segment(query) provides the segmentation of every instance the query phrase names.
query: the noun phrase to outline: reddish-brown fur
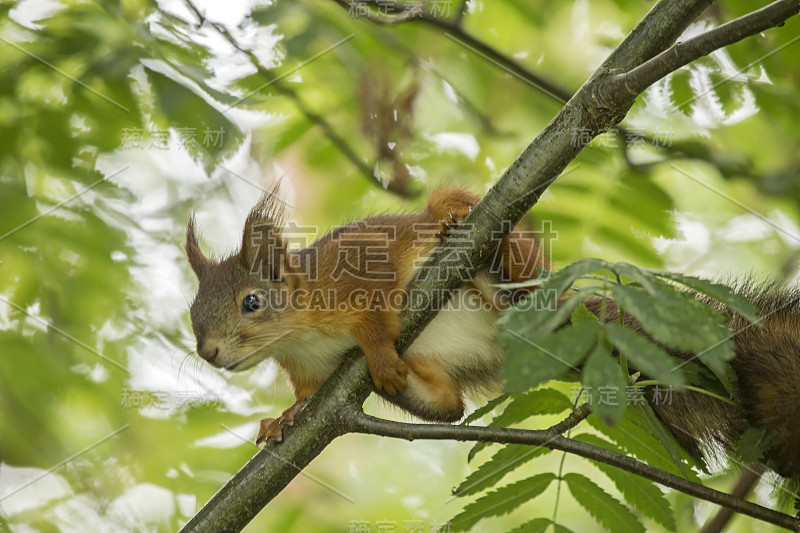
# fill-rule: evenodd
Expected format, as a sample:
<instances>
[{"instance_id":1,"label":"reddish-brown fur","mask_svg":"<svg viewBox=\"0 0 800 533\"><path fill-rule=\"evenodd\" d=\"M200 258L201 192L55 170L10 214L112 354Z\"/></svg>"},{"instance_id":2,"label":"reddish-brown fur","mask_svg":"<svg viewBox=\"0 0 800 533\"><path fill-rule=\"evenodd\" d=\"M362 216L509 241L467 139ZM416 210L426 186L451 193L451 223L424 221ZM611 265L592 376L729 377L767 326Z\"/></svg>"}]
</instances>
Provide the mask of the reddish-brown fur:
<instances>
[{"instance_id":1,"label":"reddish-brown fur","mask_svg":"<svg viewBox=\"0 0 800 533\"><path fill-rule=\"evenodd\" d=\"M431 194L426 210L416 214L376 216L338 227L302 251L289 253L281 235L282 214L274 191L264 197L247 218L240 253L215 263L204 256L197 243L192 222L188 225L186 247L189 260L200 281L198 296L192 306L192 320L198 342L198 354L216 365L237 370L251 367L256 354L275 346L275 358L288 375L298 401L277 419L264 419L258 439L281 438L280 424L291 424L294 416L326 379L330 365L282 352L289 339L296 343L332 343L351 338L363 349L376 389L391 401L423 418L452 421L464 416L463 389L476 385L453 376L454 371L443 366L441 354L421 353L401 359L394 346L400 330L398 294L446 233L466 216L480 198L462 189L445 187ZM524 236L519 228L500 242L495 266L498 281L521 281L535 278L538 267L547 266L537 242ZM264 307L253 313L244 313L237 306L248 294L269 293L334 295L321 306L309 301L272 315L266 301ZM467 286L478 289L480 296L499 310L492 297L496 290L477 280ZM487 360L478 371L496 374L496 360ZM369 305L355 307L353 300L366 291ZM409 377L415 390L405 392ZM275 339L277 328L287 340ZM266 338L268 346L258 346ZM223 310L220 301L228 301Z\"/></svg>"}]
</instances>

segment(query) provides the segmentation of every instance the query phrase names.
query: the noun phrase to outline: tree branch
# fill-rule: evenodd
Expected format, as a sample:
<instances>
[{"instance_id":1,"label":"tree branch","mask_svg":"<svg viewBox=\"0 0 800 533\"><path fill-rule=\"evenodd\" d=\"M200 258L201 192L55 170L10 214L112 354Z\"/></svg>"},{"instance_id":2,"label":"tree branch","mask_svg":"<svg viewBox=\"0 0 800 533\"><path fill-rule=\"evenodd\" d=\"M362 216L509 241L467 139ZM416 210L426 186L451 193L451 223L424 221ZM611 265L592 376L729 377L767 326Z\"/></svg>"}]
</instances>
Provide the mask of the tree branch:
<instances>
[{"instance_id":1,"label":"tree branch","mask_svg":"<svg viewBox=\"0 0 800 533\"><path fill-rule=\"evenodd\" d=\"M602 67L586 82L517 159L464 220L465 235L456 231L434 252L407 287L411 300L402 315L402 333L395 346L402 354L457 287L491 257L498 237L508 233L588 141L582 134L576 142L576 131L589 132L591 137L614 126L624 117L635 96L605 100L597 98L609 76ZM224 485L181 531L239 531L303 468L335 438L358 423L346 418L348 412L355 412L373 389L361 349L350 352L341 366L297 417L296 426L285 430L283 443L270 442ZM674 12L679 7L695 9L706 1L661 0L645 18L657 31L640 23L604 65L629 71L639 59L644 61L673 42L696 15ZM506 429L400 424L376 419L370 422L390 436L421 438L446 438L543 444L552 432L526 432ZM684 486L687 490L698 491L692 484L609 450L593 451L584 444L557 436L550 443L555 448L623 467L642 468L648 478L668 486ZM713 491L709 501L730 503L739 512L754 513L752 505L726 499L726 495ZM772 518L789 525L783 515L770 511ZM646 43L648 34L656 44Z\"/></svg>"},{"instance_id":2,"label":"tree branch","mask_svg":"<svg viewBox=\"0 0 800 533\"><path fill-rule=\"evenodd\" d=\"M636 26L617 48L611 53L598 70L600 72L619 69L629 70L654 56L671 45L689 25L693 21L711 4L714 0L673 0L671 1L659 1Z\"/></svg>"},{"instance_id":3,"label":"tree branch","mask_svg":"<svg viewBox=\"0 0 800 533\"><path fill-rule=\"evenodd\" d=\"M347 406L361 405L372 390L364 355L360 348L349 352L344 362L322 387L303 411L296 417L295 426L283 429L283 442L268 441L200 510L180 531L216 533L241 531L264 506L276 496L335 438L345 432L342 414Z\"/></svg>"},{"instance_id":4,"label":"tree branch","mask_svg":"<svg viewBox=\"0 0 800 533\"><path fill-rule=\"evenodd\" d=\"M365 414L359 410L350 408L345 416L346 431L410 440L423 439L489 442L507 444L518 444L540 446L569 453L619 468L676 490L725 507L760 520L792 530L800 530L800 520L790 516L747 501L739 497L727 494L690 481L627 456L596 446L563 437L555 430L526 430L494 427L458 426L431 424L411 424L379 419Z\"/></svg>"},{"instance_id":5,"label":"tree branch","mask_svg":"<svg viewBox=\"0 0 800 533\"><path fill-rule=\"evenodd\" d=\"M745 467L736 484L731 492L731 495L738 498L745 498L747 495L757 483L765 471L765 466L759 464L755 464ZM700 531L700 533L721 533L729 522L733 515L733 511L728 508L723 508L718 510L714 517L706 523Z\"/></svg>"},{"instance_id":6,"label":"tree branch","mask_svg":"<svg viewBox=\"0 0 800 533\"><path fill-rule=\"evenodd\" d=\"M765 7L722 25L684 42L678 43L625 73L615 75L604 86L604 98L613 98L621 93L634 97L665 76L683 66L718 49L774 27L783 25L786 20L800 12L800 0L779 0Z\"/></svg>"},{"instance_id":7,"label":"tree branch","mask_svg":"<svg viewBox=\"0 0 800 533\"><path fill-rule=\"evenodd\" d=\"M570 415L561 422L547 429L549 432L560 435L576 427L579 423L587 418L592 412L590 403L584 403L571 412Z\"/></svg>"}]
</instances>

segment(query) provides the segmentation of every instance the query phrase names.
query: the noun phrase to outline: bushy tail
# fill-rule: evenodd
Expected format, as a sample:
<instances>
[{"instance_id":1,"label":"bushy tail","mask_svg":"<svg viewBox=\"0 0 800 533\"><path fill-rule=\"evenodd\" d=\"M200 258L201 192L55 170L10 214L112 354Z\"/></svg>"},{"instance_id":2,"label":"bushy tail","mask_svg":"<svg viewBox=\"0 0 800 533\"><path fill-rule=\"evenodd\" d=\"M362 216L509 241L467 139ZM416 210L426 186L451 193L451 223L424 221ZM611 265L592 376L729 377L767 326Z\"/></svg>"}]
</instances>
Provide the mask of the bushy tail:
<instances>
[{"instance_id":1,"label":"bushy tail","mask_svg":"<svg viewBox=\"0 0 800 533\"><path fill-rule=\"evenodd\" d=\"M763 461L768 467L796 484L800 484L800 292L785 289L775 283L760 287L748 282L736 287L737 291L745 295L759 310L761 325L752 324L737 315L729 322L737 356L730 362L736 376L734 406L702 394L689 392L674 395L673 405L654 405L656 411L682 445L695 455L721 444L729 452L734 452L743 434L750 429L750 438L759 438L764 445Z\"/></svg>"},{"instance_id":2,"label":"bushy tail","mask_svg":"<svg viewBox=\"0 0 800 533\"><path fill-rule=\"evenodd\" d=\"M733 285L735 289L749 299L759 310L761 324L753 324L736 314L728 323L736 349L736 356L730 363L735 375L734 405L705 394L689 391L675 392L668 401L655 401L650 390L652 407L682 447L696 458L707 458L724 450L734 458L744 432L749 432L748 439L758 439L763 453L761 462L800 488L800 291L788 290L777 283L758 285L749 281ZM593 299L585 303L596 316L604 316L607 321L618 321L616 306ZM693 361L697 356L665 348L674 356ZM641 330L633 317L626 315L626 326Z\"/></svg>"}]
</instances>

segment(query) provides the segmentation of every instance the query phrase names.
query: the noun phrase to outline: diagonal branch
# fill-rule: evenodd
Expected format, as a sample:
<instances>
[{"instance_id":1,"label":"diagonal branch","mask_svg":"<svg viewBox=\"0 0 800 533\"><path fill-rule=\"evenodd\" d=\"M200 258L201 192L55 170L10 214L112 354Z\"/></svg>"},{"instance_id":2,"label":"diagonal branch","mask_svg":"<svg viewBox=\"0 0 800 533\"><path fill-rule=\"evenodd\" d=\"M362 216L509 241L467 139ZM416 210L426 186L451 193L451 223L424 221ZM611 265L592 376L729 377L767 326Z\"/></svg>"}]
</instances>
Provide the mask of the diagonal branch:
<instances>
[{"instance_id":1,"label":"diagonal branch","mask_svg":"<svg viewBox=\"0 0 800 533\"><path fill-rule=\"evenodd\" d=\"M623 41L609 56L597 71L614 70L619 69L628 70L649 59L671 45L683 32L708 6L712 4L714 0L674 0L659 2L652 8Z\"/></svg>"},{"instance_id":2,"label":"diagonal branch","mask_svg":"<svg viewBox=\"0 0 800 533\"><path fill-rule=\"evenodd\" d=\"M701 34L684 42L678 43L625 73L617 74L603 86L605 98L624 97L634 97L665 76L685 65L718 49L774 27L783 25L787 19L800 13L800 0L779 0L767 6Z\"/></svg>"},{"instance_id":3,"label":"diagonal branch","mask_svg":"<svg viewBox=\"0 0 800 533\"><path fill-rule=\"evenodd\" d=\"M754 464L745 469L740 476L730 494L740 498L745 498L761 478L765 471L764 465ZM706 523L700 531L700 533L719 533L723 531L733 516L733 511L728 508L722 508Z\"/></svg>"}]
</instances>

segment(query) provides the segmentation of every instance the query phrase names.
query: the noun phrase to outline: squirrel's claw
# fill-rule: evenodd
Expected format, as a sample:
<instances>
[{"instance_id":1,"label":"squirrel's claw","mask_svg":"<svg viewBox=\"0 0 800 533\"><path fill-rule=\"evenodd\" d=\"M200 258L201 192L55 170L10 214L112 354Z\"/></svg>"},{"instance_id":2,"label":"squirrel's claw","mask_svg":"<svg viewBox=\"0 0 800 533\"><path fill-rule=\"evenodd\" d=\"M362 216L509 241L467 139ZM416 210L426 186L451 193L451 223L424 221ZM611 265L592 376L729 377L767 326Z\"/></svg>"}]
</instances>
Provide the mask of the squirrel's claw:
<instances>
[{"instance_id":1,"label":"squirrel's claw","mask_svg":"<svg viewBox=\"0 0 800 533\"><path fill-rule=\"evenodd\" d=\"M290 427L294 426L294 418L296 414L300 412L310 399L311 395L305 395L282 413L280 417L276 418L265 418L260 421L260 428L256 440L256 444L259 445L271 439L277 442L282 442L282 428L286 426Z\"/></svg>"},{"instance_id":2,"label":"squirrel's claw","mask_svg":"<svg viewBox=\"0 0 800 533\"><path fill-rule=\"evenodd\" d=\"M271 439L277 442L282 442L282 431L280 418L265 418L260 420L260 426L258 434L256 438L256 444L261 445Z\"/></svg>"},{"instance_id":3,"label":"squirrel's claw","mask_svg":"<svg viewBox=\"0 0 800 533\"><path fill-rule=\"evenodd\" d=\"M448 217L450 220L446 220L442 221L443 228L438 232L440 240L444 240L447 235L459 225L463 222L463 218L457 214L452 212L448 212Z\"/></svg>"},{"instance_id":4,"label":"squirrel's claw","mask_svg":"<svg viewBox=\"0 0 800 533\"><path fill-rule=\"evenodd\" d=\"M448 215L450 222L446 221L443 223L449 228L447 229L452 229L456 227L462 223L465 218L461 216L452 212L449 212Z\"/></svg>"}]
</instances>

